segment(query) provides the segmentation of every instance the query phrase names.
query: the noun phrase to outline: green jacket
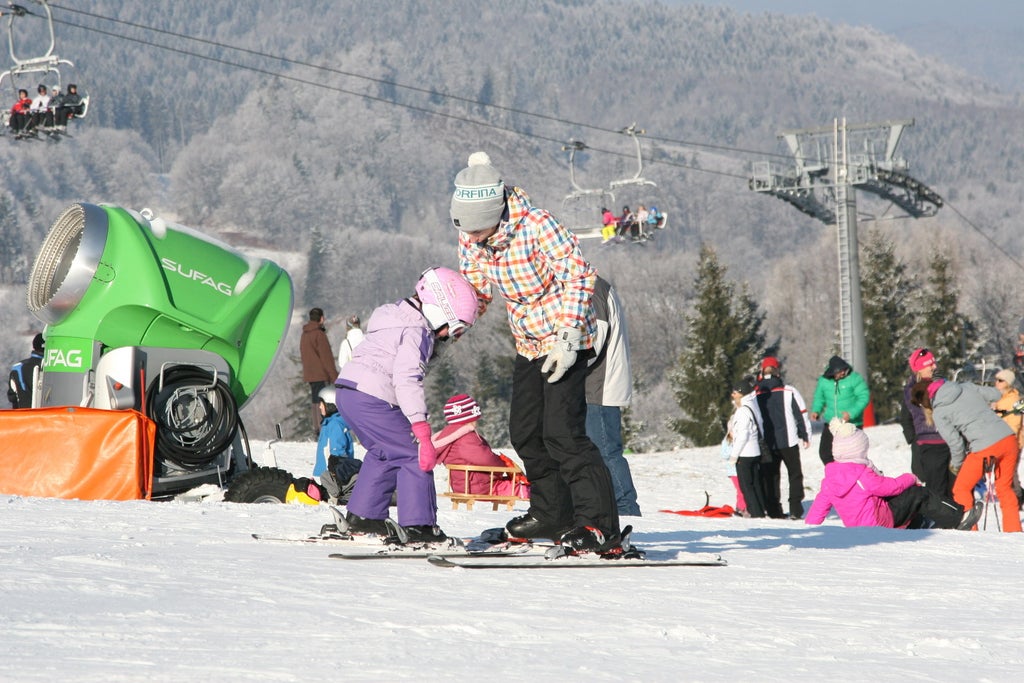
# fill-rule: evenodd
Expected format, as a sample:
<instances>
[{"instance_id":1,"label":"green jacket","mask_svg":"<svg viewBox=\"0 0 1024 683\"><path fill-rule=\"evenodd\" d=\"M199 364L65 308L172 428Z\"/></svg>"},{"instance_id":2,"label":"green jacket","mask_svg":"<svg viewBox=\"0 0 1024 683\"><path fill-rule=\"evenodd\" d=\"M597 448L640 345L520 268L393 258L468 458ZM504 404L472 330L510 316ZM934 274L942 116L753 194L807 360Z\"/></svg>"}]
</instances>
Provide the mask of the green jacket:
<instances>
[{"instance_id":1,"label":"green jacket","mask_svg":"<svg viewBox=\"0 0 1024 683\"><path fill-rule=\"evenodd\" d=\"M844 412L849 414L849 421L859 426L863 426L863 414L870 401L870 393L866 382L861 375L853 371L838 381L833 378L834 372L827 370L825 375L819 377L812 403L811 412L819 414L826 425L834 417L841 417Z\"/></svg>"}]
</instances>

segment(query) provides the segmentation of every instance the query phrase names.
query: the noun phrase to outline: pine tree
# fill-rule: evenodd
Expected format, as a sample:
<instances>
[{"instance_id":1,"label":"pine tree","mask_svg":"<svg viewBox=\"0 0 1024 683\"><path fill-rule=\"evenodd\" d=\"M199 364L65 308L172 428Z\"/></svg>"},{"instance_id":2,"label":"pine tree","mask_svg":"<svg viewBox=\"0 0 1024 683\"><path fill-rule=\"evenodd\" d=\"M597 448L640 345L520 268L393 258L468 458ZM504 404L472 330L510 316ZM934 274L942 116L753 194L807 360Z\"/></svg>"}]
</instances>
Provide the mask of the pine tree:
<instances>
[{"instance_id":1,"label":"pine tree","mask_svg":"<svg viewBox=\"0 0 1024 683\"><path fill-rule=\"evenodd\" d=\"M14 206L8 196L2 195L0 199L0 265L0 282L4 284L25 282L27 277L25 263L25 250L22 239L22 233Z\"/></svg>"},{"instance_id":2,"label":"pine tree","mask_svg":"<svg viewBox=\"0 0 1024 683\"><path fill-rule=\"evenodd\" d=\"M939 363L950 376L964 366L974 349L973 326L970 320L959 311L959 294L952 262L944 253L935 248L928 258L922 314L922 335L926 345L934 354Z\"/></svg>"},{"instance_id":3,"label":"pine tree","mask_svg":"<svg viewBox=\"0 0 1024 683\"><path fill-rule=\"evenodd\" d=\"M486 353L479 355L474 381L470 392L477 401L503 401L507 403L511 400L514 357L500 357Z\"/></svg>"},{"instance_id":4,"label":"pine tree","mask_svg":"<svg viewBox=\"0 0 1024 683\"><path fill-rule=\"evenodd\" d=\"M682 354L670 379L675 397L684 416L672 422L672 428L697 446L713 445L722 439L726 420L731 411L729 386L754 368L764 345L764 335L761 330L764 316L744 285L738 294L735 284L726 279L726 268L719 263L715 250L702 244L695 284L696 295L693 314L685 317L687 331Z\"/></svg>"},{"instance_id":5,"label":"pine tree","mask_svg":"<svg viewBox=\"0 0 1024 683\"><path fill-rule=\"evenodd\" d=\"M424 386L428 409L434 406L441 408L450 397L461 392L459 387L464 386L459 377L448 353L441 352L429 365L429 370L424 381ZM435 429L440 427L442 422L435 419L433 425ZM435 417L440 416L443 421L443 415L434 415Z\"/></svg>"},{"instance_id":6,"label":"pine tree","mask_svg":"<svg viewBox=\"0 0 1024 683\"><path fill-rule=\"evenodd\" d=\"M332 251L330 243L318 226L313 226L310 232L310 242L307 263L307 274L304 293L304 301L311 306L325 307L326 299L330 296L331 286L335 280L331 277L333 267L331 255Z\"/></svg>"},{"instance_id":7,"label":"pine tree","mask_svg":"<svg viewBox=\"0 0 1024 683\"><path fill-rule=\"evenodd\" d=\"M514 358L497 356L485 353L479 357L471 394L480 406L482 414L478 428L494 447L501 447L509 443L509 418Z\"/></svg>"},{"instance_id":8,"label":"pine tree","mask_svg":"<svg viewBox=\"0 0 1024 683\"><path fill-rule=\"evenodd\" d=\"M626 452L638 452L641 446L640 439L646 426L644 421L639 421L635 420L632 412L628 406L621 409L621 418L623 447Z\"/></svg>"},{"instance_id":9,"label":"pine tree","mask_svg":"<svg viewBox=\"0 0 1024 683\"><path fill-rule=\"evenodd\" d=\"M303 441L312 439L311 424L311 400L309 383L305 382L300 374L290 384L290 390L292 399L289 403L290 410L282 422L282 432L285 439L290 440ZM290 358L296 367L301 368L301 360L297 355Z\"/></svg>"},{"instance_id":10,"label":"pine tree","mask_svg":"<svg viewBox=\"0 0 1024 683\"><path fill-rule=\"evenodd\" d=\"M915 330L906 328L906 322L909 318L911 296L916 284L907 276L907 265L896 257L894 242L878 230L871 230L863 246L861 280L864 328L869 375L867 379L871 392L877 419L882 422L898 417L903 399L903 381L907 375L906 356L909 351L908 340Z\"/></svg>"}]
</instances>

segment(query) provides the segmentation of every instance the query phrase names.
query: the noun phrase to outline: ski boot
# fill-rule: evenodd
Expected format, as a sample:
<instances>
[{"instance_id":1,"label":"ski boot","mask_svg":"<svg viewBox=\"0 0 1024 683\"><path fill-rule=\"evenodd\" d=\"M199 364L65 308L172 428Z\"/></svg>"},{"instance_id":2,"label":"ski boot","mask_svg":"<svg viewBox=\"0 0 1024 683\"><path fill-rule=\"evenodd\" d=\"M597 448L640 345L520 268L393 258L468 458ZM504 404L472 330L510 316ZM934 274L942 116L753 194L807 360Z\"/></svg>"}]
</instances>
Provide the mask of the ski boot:
<instances>
[{"instance_id":1,"label":"ski boot","mask_svg":"<svg viewBox=\"0 0 1024 683\"><path fill-rule=\"evenodd\" d=\"M574 528L567 532L560 538L559 543L574 554L587 553L605 554L618 546L621 538L617 532L606 536L600 529L590 526L581 526Z\"/></svg>"},{"instance_id":2,"label":"ski boot","mask_svg":"<svg viewBox=\"0 0 1024 683\"><path fill-rule=\"evenodd\" d=\"M386 520L380 519L370 519L361 517L350 512L347 512L345 518L347 525L347 532L354 534L364 534L387 535L389 531Z\"/></svg>"},{"instance_id":3,"label":"ski boot","mask_svg":"<svg viewBox=\"0 0 1024 683\"><path fill-rule=\"evenodd\" d=\"M385 540L386 545L398 548L402 547L415 549L448 550L466 547L461 539L447 536L437 525L418 525L402 526L390 518L385 521L389 532Z\"/></svg>"},{"instance_id":4,"label":"ski boot","mask_svg":"<svg viewBox=\"0 0 1024 683\"><path fill-rule=\"evenodd\" d=\"M557 559L563 557L575 555L596 555L601 558L610 560L621 559L645 559L645 553L631 544L629 540L632 530L631 526L625 527L621 533L615 533L607 536L600 530L595 527L585 526L574 528L562 536L559 545L549 550L546 554L547 559Z\"/></svg>"},{"instance_id":5,"label":"ski boot","mask_svg":"<svg viewBox=\"0 0 1024 683\"><path fill-rule=\"evenodd\" d=\"M984 501L978 499L972 508L968 509L964 514L960 522L956 528L959 530L970 530L975 526L982 515L984 510Z\"/></svg>"},{"instance_id":6,"label":"ski boot","mask_svg":"<svg viewBox=\"0 0 1024 683\"><path fill-rule=\"evenodd\" d=\"M403 527L407 535L407 543L442 543L447 541L449 537L436 525L415 525L411 526Z\"/></svg>"},{"instance_id":7,"label":"ski boot","mask_svg":"<svg viewBox=\"0 0 1024 683\"><path fill-rule=\"evenodd\" d=\"M507 540L514 542L523 542L538 538L548 538L556 541L571 529L570 524L561 529L548 526L528 513L510 520L506 525Z\"/></svg>"},{"instance_id":8,"label":"ski boot","mask_svg":"<svg viewBox=\"0 0 1024 683\"><path fill-rule=\"evenodd\" d=\"M390 534L390 530L385 520L363 518L350 512L343 513L332 505L331 510L335 523L324 525L321 530L321 536L325 533L334 533L349 537L353 535L368 535L372 534L384 537Z\"/></svg>"}]
</instances>

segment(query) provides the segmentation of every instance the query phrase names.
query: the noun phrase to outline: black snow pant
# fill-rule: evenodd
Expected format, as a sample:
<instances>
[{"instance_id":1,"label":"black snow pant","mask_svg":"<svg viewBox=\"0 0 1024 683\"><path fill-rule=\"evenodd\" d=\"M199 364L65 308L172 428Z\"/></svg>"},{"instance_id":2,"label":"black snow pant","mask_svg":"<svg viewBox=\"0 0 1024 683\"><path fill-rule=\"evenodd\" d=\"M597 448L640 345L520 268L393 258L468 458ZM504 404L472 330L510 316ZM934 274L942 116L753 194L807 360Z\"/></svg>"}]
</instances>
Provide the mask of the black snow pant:
<instances>
[{"instance_id":1,"label":"black snow pant","mask_svg":"<svg viewBox=\"0 0 1024 683\"><path fill-rule=\"evenodd\" d=\"M785 464L788 477L788 499L789 515L797 519L802 518L803 514L804 487L799 445L792 446L772 451L772 463L762 463L762 476L764 480L766 513L771 517L780 518L785 516L781 503L781 465Z\"/></svg>"},{"instance_id":2,"label":"black snow pant","mask_svg":"<svg viewBox=\"0 0 1024 683\"><path fill-rule=\"evenodd\" d=\"M826 422L822 430L819 445L819 456L823 464L827 465L829 463L834 461L832 454L833 436Z\"/></svg>"},{"instance_id":3,"label":"black snow pant","mask_svg":"<svg viewBox=\"0 0 1024 683\"><path fill-rule=\"evenodd\" d=\"M949 469L951 458L950 450L946 443L928 443L924 444L914 443L911 447L911 472L923 482L927 488L944 498L952 499L952 486L955 479Z\"/></svg>"},{"instance_id":4,"label":"black snow pant","mask_svg":"<svg viewBox=\"0 0 1024 683\"><path fill-rule=\"evenodd\" d=\"M598 528L608 537L620 533L617 505L610 474L598 448L586 435L586 412L585 387L587 353L581 352L573 366L555 383L548 383L548 375L540 372L546 356L531 360L517 354L514 366L509 428L510 442L525 465L525 473L531 484L530 515L554 530L588 525Z\"/></svg>"},{"instance_id":5,"label":"black snow pant","mask_svg":"<svg viewBox=\"0 0 1024 683\"><path fill-rule=\"evenodd\" d=\"M764 485L760 460L759 457L738 457L736 465L738 480L747 507L747 511L751 517L766 517L764 494Z\"/></svg>"},{"instance_id":6,"label":"black snow pant","mask_svg":"<svg viewBox=\"0 0 1024 683\"><path fill-rule=\"evenodd\" d=\"M912 529L933 527L947 529L952 529L958 526L964 515L964 510L961 505L940 496L928 488L920 486L913 486L899 494L886 499L893 514L894 526L898 528L905 526Z\"/></svg>"}]
</instances>

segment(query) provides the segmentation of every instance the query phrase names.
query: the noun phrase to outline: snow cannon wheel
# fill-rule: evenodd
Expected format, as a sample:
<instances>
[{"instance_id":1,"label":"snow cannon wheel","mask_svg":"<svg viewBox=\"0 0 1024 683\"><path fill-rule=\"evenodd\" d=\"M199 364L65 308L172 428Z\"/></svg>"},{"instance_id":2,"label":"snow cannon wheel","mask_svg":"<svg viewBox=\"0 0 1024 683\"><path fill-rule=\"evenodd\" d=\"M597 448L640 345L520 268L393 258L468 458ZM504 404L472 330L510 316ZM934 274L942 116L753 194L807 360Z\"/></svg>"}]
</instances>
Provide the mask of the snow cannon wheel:
<instances>
[{"instance_id":1,"label":"snow cannon wheel","mask_svg":"<svg viewBox=\"0 0 1024 683\"><path fill-rule=\"evenodd\" d=\"M224 501L239 503L266 503L285 504L288 490L294 480L291 474L282 469L270 467L259 467L241 474L232 481L224 496Z\"/></svg>"}]
</instances>

